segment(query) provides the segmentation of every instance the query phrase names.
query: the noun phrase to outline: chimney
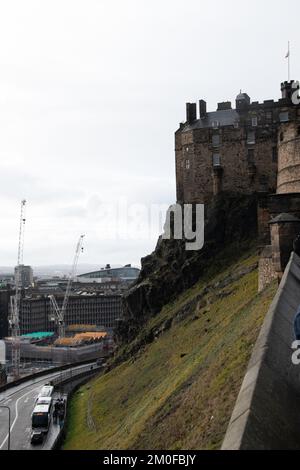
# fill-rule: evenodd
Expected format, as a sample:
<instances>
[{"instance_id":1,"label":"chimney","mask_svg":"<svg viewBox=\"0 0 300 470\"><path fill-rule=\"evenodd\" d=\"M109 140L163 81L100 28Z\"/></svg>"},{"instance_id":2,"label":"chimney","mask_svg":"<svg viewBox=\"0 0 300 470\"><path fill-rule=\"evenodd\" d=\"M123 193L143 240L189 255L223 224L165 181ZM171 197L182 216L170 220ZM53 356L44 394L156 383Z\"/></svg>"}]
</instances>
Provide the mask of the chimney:
<instances>
[{"instance_id":1,"label":"chimney","mask_svg":"<svg viewBox=\"0 0 300 470\"><path fill-rule=\"evenodd\" d=\"M224 102L218 103L218 107L217 109L218 111L225 110L231 110L232 108L231 102L229 101Z\"/></svg>"},{"instance_id":2,"label":"chimney","mask_svg":"<svg viewBox=\"0 0 300 470\"><path fill-rule=\"evenodd\" d=\"M196 107L196 103L186 103L186 120L189 124L196 120L197 114Z\"/></svg>"},{"instance_id":3,"label":"chimney","mask_svg":"<svg viewBox=\"0 0 300 470\"><path fill-rule=\"evenodd\" d=\"M200 119L202 119L206 118L207 114L207 105L206 101L205 101L201 99L200 101L199 99L199 105Z\"/></svg>"}]
</instances>

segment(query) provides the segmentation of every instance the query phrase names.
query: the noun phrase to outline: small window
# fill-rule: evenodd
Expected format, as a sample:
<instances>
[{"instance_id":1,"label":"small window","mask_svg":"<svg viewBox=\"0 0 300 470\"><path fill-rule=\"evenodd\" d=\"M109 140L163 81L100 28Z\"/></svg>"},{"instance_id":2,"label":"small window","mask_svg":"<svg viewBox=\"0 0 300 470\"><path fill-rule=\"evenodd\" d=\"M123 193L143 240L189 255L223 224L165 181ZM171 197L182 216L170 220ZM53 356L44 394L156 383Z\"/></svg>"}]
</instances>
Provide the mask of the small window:
<instances>
[{"instance_id":1,"label":"small window","mask_svg":"<svg viewBox=\"0 0 300 470\"><path fill-rule=\"evenodd\" d=\"M221 165L220 158L220 154L213 154L213 166L216 167Z\"/></svg>"},{"instance_id":2,"label":"small window","mask_svg":"<svg viewBox=\"0 0 300 470\"><path fill-rule=\"evenodd\" d=\"M299 137L300 133L300 126L298 126L297 130L297 134Z\"/></svg>"},{"instance_id":3,"label":"small window","mask_svg":"<svg viewBox=\"0 0 300 470\"><path fill-rule=\"evenodd\" d=\"M248 131L247 138L247 143L250 144L255 144L255 131Z\"/></svg>"},{"instance_id":4,"label":"small window","mask_svg":"<svg viewBox=\"0 0 300 470\"><path fill-rule=\"evenodd\" d=\"M185 163L185 167L188 171L190 168L190 160L188 159L186 159Z\"/></svg>"},{"instance_id":5,"label":"small window","mask_svg":"<svg viewBox=\"0 0 300 470\"><path fill-rule=\"evenodd\" d=\"M279 118L280 122L288 122L289 120L289 113L287 112L282 112L279 114Z\"/></svg>"},{"instance_id":6,"label":"small window","mask_svg":"<svg viewBox=\"0 0 300 470\"><path fill-rule=\"evenodd\" d=\"M248 151L247 158L249 163L254 163L254 149L248 149Z\"/></svg>"},{"instance_id":7,"label":"small window","mask_svg":"<svg viewBox=\"0 0 300 470\"><path fill-rule=\"evenodd\" d=\"M272 111L268 111L267 113L266 111L266 119L267 123L272 123L273 119L273 115Z\"/></svg>"},{"instance_id":8,"label":"small window","mask_svg":"<svg viewBox=\"0 0 300 470\"><path fill-rule=\"evenodd\" d=\"M220 135L218 134L214 134L212 137L212 144L214 147L218 147L220 144Z\"/></svg>"},{"instance_id":9,"label":"small window","mask_svg":"<svg viewBox=\"0 0 300 470\"><path fill-rule=\"evenodd\" d=\"M284 138L284 134L282 131L280 134L280 141L282 142Z\"/></svg>"},{"instance_id":10,"label":"small window","mask_svg":"<svg viewBox=\"0 0 300 470\"><path fill-rule=\"evenodd\" d=\"M258 123L258 121L257 117L252 117L252 127L257 127Z\"/></svg>"},{"instance_id":11,"label":"small window","mask_svg":"<svg viewBox=\"0 0 300 470\"><path fill-rule=\"evenodd\" d=\"M273 147L272 150L272 162L277 163L278 159L277 147Z\"/></svg>"}]
</instances>

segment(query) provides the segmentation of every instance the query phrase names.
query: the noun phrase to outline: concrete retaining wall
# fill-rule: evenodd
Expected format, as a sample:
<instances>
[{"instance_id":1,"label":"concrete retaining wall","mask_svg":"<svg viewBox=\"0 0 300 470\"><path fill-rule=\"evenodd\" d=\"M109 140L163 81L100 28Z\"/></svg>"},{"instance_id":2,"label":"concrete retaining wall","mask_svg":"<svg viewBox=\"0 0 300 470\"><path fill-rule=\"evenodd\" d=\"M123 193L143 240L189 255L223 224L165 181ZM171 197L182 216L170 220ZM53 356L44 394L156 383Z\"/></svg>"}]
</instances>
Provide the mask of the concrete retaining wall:
<instances>
[{"instance_id":1,"label":"concrete retaining wall","mask_svg":"<svg viewBox=\"0 0 300 470\"><path fill-rule=\"evenodd\" d=\"M222 446L222 450L237 449L300 449L300 366L293 365L291 359L293 351L291 346L294 339L293 328L293 321L296 310L300 303L300 259L296 254L292 253L277 292L267 314L252 354L244 380L241 387Z\"/></svg>"},{"instance_id":2,"label":"concrete retaining wall","mask_svg":"<svg viewBox=\"0 0 300 470\"><path fill-rule=\"evenodd\" d=\"M29 380L34 379L53 373L66 370L72 367L76 367L82 365L88 364L92 361L90 360L91 359L83 361L74 363L70 363L60 366L54 367L50 367L34 374L28 375L16 380L14 380L1 386L0 387L0 393L8 389L9 389L26 382Z\"/></svg>"},{"instance_id":3,"label":"concrete retaining wall","mask_svg":"<svg viewBox=\"0 0 300 470\"><path fill-rule=\"evenodd\" d=\"M99 369L88 375L85 374L78 378L75 378L71 381L65 382L65 387L63 387L63 391L67 396L67 406L65 418L59 434L58 435L55 441L51 447L52 450L56 450L61 449L66 436L69 416L70 412L69 407L70 400L75 391L80 387L91 380L92 377L99 373Z\"/></svg>"}]
</instances>

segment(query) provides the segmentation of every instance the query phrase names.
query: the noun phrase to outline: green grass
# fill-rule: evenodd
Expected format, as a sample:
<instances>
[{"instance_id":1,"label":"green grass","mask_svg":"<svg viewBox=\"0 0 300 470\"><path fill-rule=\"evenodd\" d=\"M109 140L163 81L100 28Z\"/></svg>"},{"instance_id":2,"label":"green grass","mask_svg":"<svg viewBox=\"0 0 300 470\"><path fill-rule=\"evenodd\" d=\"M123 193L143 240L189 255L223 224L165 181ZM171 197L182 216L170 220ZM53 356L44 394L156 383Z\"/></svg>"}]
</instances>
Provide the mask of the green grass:
<instances>
[{"instance_id":1,"label":"green grass","mask_svg":"<svg viewBox=\"0 0 300 470\"><path fill-rule=\"evenodd\" d=\"M220 447L251 353L264 317L276 290L274 283L261 294L257 294L257 269L253 270L222 288L212 287L217 282L258 261L253 251L232 264L227 262L216 276L209 273L193 287L185 292L174 302L164 307L160 314L150 320L140 333L140 340L150 329L154 329L169 318L173 318L172 327L151 343L143 347L138 354L107 373L95 379L77 391L70 403L68 429L64 449L214 449ZM203 298L198 299L200 291L209 283L211 287ZM178 316L183 308L188 309L186 314L181 320Z\"/></svg>"}]
</instances>

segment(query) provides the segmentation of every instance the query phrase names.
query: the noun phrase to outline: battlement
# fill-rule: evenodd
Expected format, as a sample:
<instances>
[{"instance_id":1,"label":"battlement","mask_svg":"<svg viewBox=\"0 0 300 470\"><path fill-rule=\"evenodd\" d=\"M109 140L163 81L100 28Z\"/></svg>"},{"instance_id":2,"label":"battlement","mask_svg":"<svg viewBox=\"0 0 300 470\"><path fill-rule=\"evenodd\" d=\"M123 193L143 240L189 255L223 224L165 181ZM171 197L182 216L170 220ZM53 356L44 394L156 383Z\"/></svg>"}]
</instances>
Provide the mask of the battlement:
<instances>
[{"instance_id":1,"label":"battlement","mask_svg":"<svg viewBox=\"0 0 300 470\"><path fill-rule=\"evenodd\" d=\"M281 83L281 88L282 98L285 99L291 99L292 94L298 89L299 91L299 82L293 81L295 80L291 80L289 81L285 81Z\"/></svg>"},{"instance_id":2,"label":"battlement","mask_svg":"<svg viewBox=\"0 0 300 470\"><path fill-rule=\"evenodd\" d=\"M215 111L207 111L207 104L205 100L199 100L199 107L194 103L186 103L186 122L181 124L175 135L177 200L181 202L193 202L206 203L216 194L227 191L248 194L259 192L272 193L277 191L277 173L279 173L282 183L282 190L286 191L297 186L300 178L295 168L278 167L278 161L282 165L286 157L289 167L296 143L289 142L290 126L295 125L295 132L300 133L300 105L295 104L290 100L298 85L297 81L281 82L282 97L277 100L267 99L262 102L252 101L247 93L241 91L236 98L236 106L234 110L230 101L219 102ZM290 179L292 174L296 175L291 185Z\"/></svg>"},{"instance_id":3,"label":"battlement","mask_svg":"<svg viewBox=\"0 0 300 470\"><path fill-rule=\"evenodd\" d=\"M281 89L282 97L277 100L271 99L264 100L263 102L255 101L251 102L251 99L247 93L239 93L236 98L236 108L233 110L231 101L218 102L216 110L208 112L207 109L207 103L204 99L199 100L199 110L197 114L197 103L186 103L186 120L185 124L188 126L193 125L193 127L209 127L213 120L219 122L219 125L222 126L222 121L225 121L224 125L230 125L234 126L241 116L248 112L270 110L294 105L291 100L293 94L299 87L299 83L292 80L281 83ZM233 120L224 119L224 111L233 111L239 114L232 119ZM219 118L217 113L220 113ZM183 127L181 123L180 128Z\"/></svg>"}]
</instances>

